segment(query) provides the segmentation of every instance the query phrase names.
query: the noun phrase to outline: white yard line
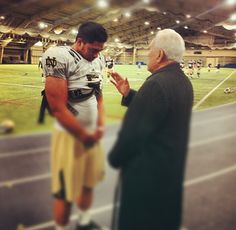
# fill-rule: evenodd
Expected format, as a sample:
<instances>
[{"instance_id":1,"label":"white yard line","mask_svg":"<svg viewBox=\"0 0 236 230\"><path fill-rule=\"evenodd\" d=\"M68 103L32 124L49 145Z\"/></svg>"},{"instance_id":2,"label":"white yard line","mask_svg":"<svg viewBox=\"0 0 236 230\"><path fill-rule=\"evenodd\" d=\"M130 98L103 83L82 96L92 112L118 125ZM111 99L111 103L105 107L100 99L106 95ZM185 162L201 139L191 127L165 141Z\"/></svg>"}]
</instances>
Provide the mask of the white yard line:
<instances>
[{"instance_id":1,"label":"white yard line","mask_svg":"<svg viewBox=\"0 0 236 230\"><path fill-rule=\"evenodd\" d=\"M187 187L197 184L207 181L211 180L217 177L222 176L226 174L230 173L236 170L236 164L231 166L220 170L206 175L189 180L184 183L184 186Z\"/></svg>"},{"instance_id":2,"label":"white yard line","mask_svg":"<svg viewBox=\"0 0 236 230\"><path fill-rule=\"evenodd\" d=\"M43 131L41 132L34 133L28 134L13 134L10 136L0 136L0 141L4 140L4 141L6 140L7 141L11 139L17 139L31 137L37 137L44 136L48 135L50 139L50 136L51 132L49 131Z\"/></svg>"},{"instance_id":3,"label":"white yard line","mask_svg":"<svg viewBox=\"0 0 236 230\"><path fill-rule=\"evenodd\" d=\"M30 155L35 154L48 152L51 149L48 147L44 147L46 148L34 148L20 151L8 152L4 153L0 153L0 159L2 158L15 157L15 156Z\"/></svg>"},{"instance_id":4,"label":"white yard line","mask_svg":"<svg viewBox=\"0 0 236 230\"><path fill-rule=\"evenodd\" d=\"M38 88L42 89L45 87L41 86L37 86L24 84L9 83L2 83L4 82L0 83L0 85L16 86L25 87L34 88Z\"/></svg>"},{"instance_id":5,"label":"white yard line","mask_svg":"<svg viewBox=\"0 0 236 230\"><path fill-rule=\"evenodd\" d=\"M232 105L236 105L236 102L230 102L222 105L218 105L213 107L201 109L197 111L194 111L194 113L199 113L211 110L219 109Z\"/></svg>"},{"instance_id":6,"label":"white yard line","mask_svg":"<svg viewBox=\"0 0 236 230\"><path fill-rule=\"evenodd\" d=\"M194 110L200 106L213 92L227 80L234 74L236 70L235 70L230 74L223 80L214 88L206 95L193 107L193 111Z\"/></svg>"},{"instance_id":7,"label":"white yard line","mask_svg":"<svg viewBox=\"0 0 236 230\"><path fill-rule=\"evenodd\" d=\"M218 141L220 141L226 139L232 138L236 136L236 132L232 132L232 133L225 134L218 136L202 140L196 141L195 141L192 143L190 143L189 147L192 148L198 147L203 145Z\"/></svg>"},{"instance_id":8,"label":"white yard line","mask_svg":"<svg viewBox=\"0 0 236 230\"><path fill-rule=\"evenodd\" d=\"M12 187L16 185L24 184L28 183L42 180L50 178L51 174L50 173L47 173L43 174L37 175L30 177L26 177L19 179L12 180L0 182L0 188L7 187L11 188Z\"/></svg>"},{"instance_id":9,"label":"white yard line","mask_svg":"<svg viewBox=\"0 0 236 230\"><path fill-rule=\"evenodd\" d=\"M193 126L201 125L206 124L217 122L222 120L225 121L227 119L234 118L236 115L236 114L229 114L229 115L217 117L216 118L212 118L210 119L197 122L193 122L192 125Z\"/></svg>"}]
</instances>

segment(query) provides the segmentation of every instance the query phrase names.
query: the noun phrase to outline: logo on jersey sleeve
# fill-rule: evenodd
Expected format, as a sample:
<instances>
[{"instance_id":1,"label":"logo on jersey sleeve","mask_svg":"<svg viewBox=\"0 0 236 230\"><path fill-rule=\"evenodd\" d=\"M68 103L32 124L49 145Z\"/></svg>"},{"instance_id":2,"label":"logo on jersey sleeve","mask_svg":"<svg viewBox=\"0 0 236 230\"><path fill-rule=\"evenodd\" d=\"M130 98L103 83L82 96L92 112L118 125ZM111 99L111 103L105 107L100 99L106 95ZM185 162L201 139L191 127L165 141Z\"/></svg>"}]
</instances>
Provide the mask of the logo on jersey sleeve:
<instances>
[{"instance_id":1,"label":"logo on jersey sleeve","mask_svg":"<svg viewBox=\"0 0 236 230\"><path fill-rule=\"evenodd\" d=\"M56 58L55 57L51 58L48 56L46 59L46 66L51 67L53 67L54 68L57 64Z\"/></svg>"}]
</instances>

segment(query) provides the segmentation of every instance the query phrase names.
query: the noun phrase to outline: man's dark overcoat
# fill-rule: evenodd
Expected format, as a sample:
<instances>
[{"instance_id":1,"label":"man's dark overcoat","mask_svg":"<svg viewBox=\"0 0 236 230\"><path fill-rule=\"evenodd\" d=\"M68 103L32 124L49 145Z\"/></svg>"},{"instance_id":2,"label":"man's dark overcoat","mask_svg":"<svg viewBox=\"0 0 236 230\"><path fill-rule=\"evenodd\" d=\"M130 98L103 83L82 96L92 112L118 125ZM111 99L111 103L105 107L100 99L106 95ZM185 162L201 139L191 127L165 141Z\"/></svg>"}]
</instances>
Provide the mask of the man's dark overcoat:
<instances>
[{"instance_id":1,"label":"man's dark overcoat","mask_svg":"<svg viewBox=\"0 0 236 230\"><path fill-rule=\"evenodd\" d=\"M191 83L182 71L178 63L173 63L152 74L144 83L138 91L131 90L128 96L122 99L122 104L128 107L118 138L113 148L109 154L109 162L115 168L121 169L121 193L119 215L118 222L119 230L175 230L179 229L181 222L181 214L183 183L188 141L190 120L193 100L193 91Z\"/></svg>"}]
</instances>

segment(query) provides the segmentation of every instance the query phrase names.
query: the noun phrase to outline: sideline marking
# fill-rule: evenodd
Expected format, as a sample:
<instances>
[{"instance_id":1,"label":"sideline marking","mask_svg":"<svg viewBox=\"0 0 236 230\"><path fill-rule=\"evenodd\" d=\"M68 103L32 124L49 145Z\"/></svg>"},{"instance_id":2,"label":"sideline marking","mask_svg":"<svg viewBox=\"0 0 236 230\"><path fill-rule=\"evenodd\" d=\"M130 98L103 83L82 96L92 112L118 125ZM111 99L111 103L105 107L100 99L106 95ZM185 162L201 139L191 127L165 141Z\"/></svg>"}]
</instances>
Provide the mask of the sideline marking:
<instances>
[{"instance_id":1,"label":"sideline marking","mask_svg":"<svg viewBox=\"0 0 236 230\"><path fill-rule=\"evenodd\" d=\"M236 70L235 69L232 73L223 80L214 88L206 95L193 107L193 111L194 110L200 106L214 91L227 80L234 74Z\"/></svg>"},{"instance_id":2,"label":"sideline marking","mask_svg":"<svg viewBox=\"0 0 236 230\"><path fill-rule=\"evenodd\" d=\"M18 86L23 87L21 86L25 87L34 88L38 88L43 89L43 86L38 86L23 84L9 83L0 83L0 85L16 86Z\"/></svg>"},{"instance_id":3,"label":"sideline marking","mask_svg":"<svg viewBox=\"0 0 236 230\"><path fill-rule=\"evenodd\" d=\"M42 174L30 177L26 177L19 179L12 180L0 182L0 188L7 187L12 187L16 185L23 184L31 182L39 181L40 180L47 179L52 176L51 175L50 173L44 173L46 174Z\"/></svg>"},{"instance_id":4,"label":"sideline marking","mask_svg":"<svg viewBox=\"0 0 236 230\"><path fill-rule=\"evenodd\" d=\"M207 181L212 179L226 174L232 172L236 170L236 163L235 165L228 167L212 173L199 177L197 177L197 178L186 181L184 184L185 187L191 186L199 183Z\"/></svg>"},{"instance_id":5,"label":"sideline marking","mask_svg":"<svg viewBox=\"0 0 236 230\"><path fill-rule=\"evenodd\" d=\"M212 119L205 120L197 122L196 120L196 122L192 122L192 126L202 125L203 124L207 124L220 121L222 120L226 121L224 120L232 118L236 116L236 114L229 114L231 115L217 117Z\"/></svg>"},{"instance_id":6,"label":"sideline marking","mask_svg":"<svg viewBox=\"0 0 236 230\"><path fill-rule=\"evenodd\" d=\"M194 111L194 113L207 112L207 111L217 109L215 110L220 109L221 109L221 108L233 105L236 105L236 102L231 102L224 104L215 106L208 108L201 109L196 111Z\"/></svg>"},{"instance_id":7,"label":"sideline marking","mask_svg":"<svg viewBox=\"0 0 236 230\"><path fill-rule=\"evenodd\" d=\"M236 132L231 132L233 133L230 133L218 136L211 138L198 141L193 142L192 145L190 142L189 147L192 148L197 147L203 145L213 142L218 141L236 136Z\"/></svg>"},{"instance_id":8,"label":"sideline marking","mask_svg":"<svg viewBox=\"0 0 236 230\"><path fill-rule=\"evenodd\" d=\"M18 156L27 155L27 154L29 155L47 152L51 149L48 147L44 147L46 148L36 148L24 150L11 152L1 153L0 154L0 159L3 158Z\"/></svg>"}]
</instances>

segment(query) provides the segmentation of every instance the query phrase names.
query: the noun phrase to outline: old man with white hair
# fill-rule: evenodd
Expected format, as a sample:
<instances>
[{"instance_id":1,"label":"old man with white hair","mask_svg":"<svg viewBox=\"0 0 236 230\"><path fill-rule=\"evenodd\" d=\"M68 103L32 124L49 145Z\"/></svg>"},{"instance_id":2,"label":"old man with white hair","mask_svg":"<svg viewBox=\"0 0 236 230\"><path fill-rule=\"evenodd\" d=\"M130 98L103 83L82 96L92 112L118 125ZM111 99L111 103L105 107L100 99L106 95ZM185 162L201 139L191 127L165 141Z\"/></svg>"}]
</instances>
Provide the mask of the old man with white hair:
<instances>
[{"instance_id":1,"label":"old man with white hair","mask_svg":"<svg viewBox=\"0 0 236 230\"><path fill-rule=\"evenodd\" d=\"M122 104L128 107L122 126L115 144L109 154L109 163L115 168L120 170L120 195L118 199L119 209L112 229L125 230L178 230L181 225L182 201L183 184L187 150L191 115L193 99L193 91L191 83L180 68L180 64L185 50L184 40L178 33L171 29L164 29L156 34L149 47L147 67L151 74L138 91L130 89L128 80L117 73L112 73L113 83L122 95Z\"/></svg>"}]
</instances>

